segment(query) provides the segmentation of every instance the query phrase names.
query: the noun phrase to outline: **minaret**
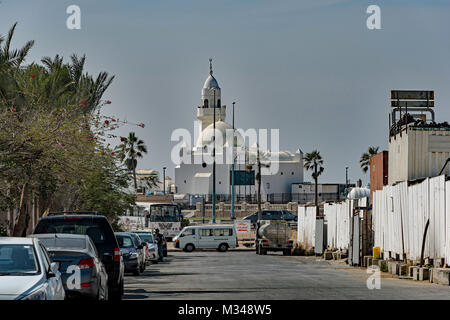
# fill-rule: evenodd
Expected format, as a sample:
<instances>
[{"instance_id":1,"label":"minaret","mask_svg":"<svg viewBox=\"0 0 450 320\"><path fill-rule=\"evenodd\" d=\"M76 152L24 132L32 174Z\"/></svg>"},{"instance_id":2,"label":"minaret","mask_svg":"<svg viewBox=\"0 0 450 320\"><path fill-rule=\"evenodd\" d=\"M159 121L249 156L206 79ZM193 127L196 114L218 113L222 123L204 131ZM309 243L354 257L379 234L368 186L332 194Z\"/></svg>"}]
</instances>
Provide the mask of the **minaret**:
<instances>
[{"instance_id":1,"label":"minaret","mask_svg":"<svg viewBox=\"0 0 450 320\"><path fill-rule=\"evenodd\" d=\"M226 110L226 106L221 104L221 89L219 86L217 81L213 75L212 60L213 59L209 59L210 64L210 68L209 75L204 84L201 93L201 104L197 110L197 119L202 121L202 129L204 129L209 125L213 123L214 113L214 109L216 113L216 121L225 121Z\"/></svg>"}]
</instances>

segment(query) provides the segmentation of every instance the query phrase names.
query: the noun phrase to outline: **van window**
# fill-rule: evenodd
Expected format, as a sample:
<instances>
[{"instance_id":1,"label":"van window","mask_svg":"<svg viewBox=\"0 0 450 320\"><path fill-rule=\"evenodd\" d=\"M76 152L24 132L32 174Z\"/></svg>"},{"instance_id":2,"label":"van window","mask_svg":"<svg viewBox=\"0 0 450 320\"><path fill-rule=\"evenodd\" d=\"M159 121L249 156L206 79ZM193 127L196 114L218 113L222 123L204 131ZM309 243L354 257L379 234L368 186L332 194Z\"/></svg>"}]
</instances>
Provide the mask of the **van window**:
<instances>
[{"instance_id":1,"label":"van window","mask_svg":"<svg viewBox=\"0 0 450 320\"><path fill-rule=\"evenodd\" d=\"M223 228L225 229L214 229L214 236L231 236L232 234L232 229L228 228Z\"/></svg>"},{"instance_id":2,"label":"van window","mask_svg":"<svg viewBox=\"0 0 450 320\"><path fill-rule=\"evenodd\" d=\"M201 231L200 235L203 236L213 236L213 234L212 229L201 229Z\"/></svg>"},{"instance_id":3,"label":"van window","mask_svg":"<svg viewBox=\"0 0 450 320\"><path fill-rule=\"evenodd\" d=\"M187 229L181 233L183 234L181 235L186 236L195 235L195 229L191 228L192 229Z\"/></svg>"}]
</instances>

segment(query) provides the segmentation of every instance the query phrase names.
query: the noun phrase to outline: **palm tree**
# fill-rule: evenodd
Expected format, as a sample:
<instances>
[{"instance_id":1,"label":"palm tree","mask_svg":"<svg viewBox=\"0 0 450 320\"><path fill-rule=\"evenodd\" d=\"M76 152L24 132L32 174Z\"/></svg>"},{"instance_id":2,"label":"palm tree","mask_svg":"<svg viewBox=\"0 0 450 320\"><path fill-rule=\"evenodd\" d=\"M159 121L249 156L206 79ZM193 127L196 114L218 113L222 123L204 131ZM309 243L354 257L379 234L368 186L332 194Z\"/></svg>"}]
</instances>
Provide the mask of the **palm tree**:
<instances>
[{"instance_id":1,"label":"palm tree","mask_svg":"<svg viewBox=\"0 0 450 320\"><path fill-rule=\"evenodd\" d=\"M319 215L318 194L318 177L323 173L324 169L322 165L323 165L323 159L318 150L314 150L311 152L306 154L304 158L305 164L304 162L304 166L307 170L311 170L313 171L312 176L315 182L315 199L316 213L316 217L320 216Z\"/></svg>"},{"instance_id":2,"label":"palm tree","mask_svg":"<svg viewBox=\"0 0 450 320\"><path fill-rule=\"evenodd\" d=\"M361 168L364 173L368 173L367 172L369 168L370 162L371 157L377 154L379 149L379 147L374 147L372 146L368 148L368 152L362 154L360 160L360 164Z\"/></svg>"},{"instance_id":3,"label":"palm tree","mask_svg":"<svg viewBox=\"0 0 450 320\"><path fill-rule=\"evenodd\" d=\"M255 178L258 184L257 194L258 212L258 220L262 220L261 196L261 183L262 181L261 168L267 168L271 165L267 163L263 163L261 157L262 159L261 152L258 144L256 147L256 156L255 163L248 163L246 167L248 171L251 171L256 164L258 171Z\"/></svg>"},{"instance_id":4,"label":"palm tree","mask_svg":"<svg viewBox=\"0 0 450 320\"><path fill-rule=\"evenodd\" d=\"M137 158L143 158L143 153L147 154L147 148L143 140L139 139L134 132L130 132L127 138L125 138L122 144L118 147L120 151L121 155L121 159L126 165L128 169L133 172L134 186L137 191L136 169L137 165Z\"/></svg>"}]
</instances>

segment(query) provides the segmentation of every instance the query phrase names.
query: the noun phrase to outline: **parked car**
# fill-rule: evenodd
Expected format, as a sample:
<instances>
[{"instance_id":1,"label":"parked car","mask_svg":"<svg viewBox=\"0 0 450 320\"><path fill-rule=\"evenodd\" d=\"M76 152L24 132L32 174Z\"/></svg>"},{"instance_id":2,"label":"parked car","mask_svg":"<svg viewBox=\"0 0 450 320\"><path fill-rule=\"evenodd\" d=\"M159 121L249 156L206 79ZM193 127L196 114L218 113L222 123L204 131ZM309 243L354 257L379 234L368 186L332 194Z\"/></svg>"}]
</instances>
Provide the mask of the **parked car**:
<instances>
[{"instance_id":1,"label":"parked car","mask_svg":"<svg viewBox=\"0 0 450 320\"><path fill-rule=\"evenodd\" d=\"M234 248L238 246L237 234L234 225L202 225L198 226L190 226L183 228L179 234L174 239L176 248L180 248L187 252L191 252L195 249L217 249L218 251L225 252L230 248Z\"/></svg>"},{"instance_id":2,"label":"parked car","mask_svg":"<svg viewBox=\"0 0 450 320\"><path fill-rule=\"evenodd\" d=\"M297 215L295 215L286 210L262 210L262 220L278 220L293 221L297 221ZM251 223L256 223L258 219L258 212L255 213L250 215L243 218L243 220L249 220L253 222Z\"/></svg>"},{"instance_id":3,"label":"parked car","mask_svg":"<svg viewBox=\"0 0 450 320\"><path fill-rule=\"evenodd\" d=\"M119 246L111 226L106 217L99 215L70 213L72 214L62 213L56 215L51 215L40 219L34 231L34 234L53 233L76 234L88 235L94 243L100 258L106 269L108 276L108 300L121 300L124 292L124 265Z\"/></svg>"},{"instance_id":4,"label":"parked car","mask_svg":"<svg viewBox=\"0 0 450 320\"><path fill-rule=\"evenodd\" d=\"M147 257L148 260L154 263L158 263L159 257L159 253L156 239L152 233L148 231L137 230L135 231L130 231L130 232L138 234L139 236L147 245L148 250L147 251L148 256Z\"/></svg>"},{"instance_id":5,"label":"parked car","mask_svg":"<svg viewBox=\"0 0 450 320\"><path fill-rule=\"evenodd\" d=\"M64 300L65 294L62 278L56 263L52 263L44 246L38 239L30 238L0 237L0 300Z\"/></svg>"},{"instance_id":6,"label":"parked car","mask_svg":"<svg viewBox=\"0 0 450 320\"><path fill-rule=\"evenodd\" d=\"M45 246L49 254L51 261L59 264L59 270L62 274L63 283L67 298L77 298L82 297L99 300L107 300L108 296L108 287L107 283L108 277L105 267L100 259L94 244L89 236L85 235L63 234L39 234L30 236L39 239ZM68 280L75 272L67 269L71 266L78 266L80 270L80 286L77 288L68 287Z\"/></svg>"},{"instance_id":7,"label":"parked car","mask_svg":"<svg viewBox=\"0 0 450 320\"><path fill-rule=\"evenodd\" d=\"M130 233L126 232L117 232L115 234L118 241L119 245L123 258L125 266L125 272L132 272L137 277L142 271L142 260L145 259L143 252L138 250L139 245Z\"/></svg>"},{"instance_id":8,"label":"parked car","mask_svg":"<svg viewBox=\"0 0 450 320\"><path fill-rule=\"evenodd\" d=\"M145 242L140 238L138 234L130 232L128 232L132 237L136 245L136 249L139 253L139 258L141 270L139 271L144 272L146 268L146 254L147 246Z\"/></svg>"}]
</instances>

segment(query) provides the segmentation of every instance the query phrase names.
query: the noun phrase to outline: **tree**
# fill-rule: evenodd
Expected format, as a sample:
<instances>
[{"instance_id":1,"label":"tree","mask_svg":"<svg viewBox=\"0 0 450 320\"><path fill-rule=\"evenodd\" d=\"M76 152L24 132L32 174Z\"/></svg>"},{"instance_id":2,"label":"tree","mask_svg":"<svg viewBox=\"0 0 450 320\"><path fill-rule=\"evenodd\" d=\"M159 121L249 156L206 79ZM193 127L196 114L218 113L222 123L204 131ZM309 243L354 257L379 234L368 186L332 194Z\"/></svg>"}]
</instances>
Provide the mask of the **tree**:
<instances>
[{"instance_id":1,"label":"tree","mask_svg":"<svg viewBox=\"0 0 450 320\"><path fill-rule=\"evenodd\" d=\"M9 220L7 213L15 210L17 214L16 221L7 222L8 233L19 236L25 236L31 219L30 213L36 209L39 216L46 211L75 210L94 210L108 217L112 222L135 201L135 195L126 192L130 181L129 172L118 155L102 142L107 133L118 127L117 121L111 125L108 121L116 121L110 117L106 121L100 113L101 106L111 102L102 100L102 96L111 83L114 77L103 71L94 77L84 70L85 55L79 58L73 54L70 63L64 63L63 58L57 55L53 58L45 57L39 63L23 64L26 57L34 42L29 40L21 49L12 49L10 45L16 25L13 25L6 38L0 36L0 222Z\"/></svg>"},{"instance_id":2,"label":"tree","mask_svg":"<svg viewBox=\"0 0 450 320\"><path fill-rule=\"evenodd\" d=\"M371 157L377 154L378 153L379 147L374 147L372 146L368 148L368 151L362 154L360 160L360 166L363 172L366 174L369 168L370 162Z\"/></svg>"},{"instance_id":3,"label":"tree","mask_svg":"<svg viewBox=\"0 0 450 320\"><path fill-rule=\"evenodd\" d=\"M161 183L161 181L159 180L157 175L149 175L151 176L147 176L143 178L142 177L142 181L145 187L149 190L154 189L152 188L158 187L159 183Z\"/></svg>"},{"instance_id":4,"label":"tree","mask_svg":"<svg viewBox=\"0 0 450 320\"><path fill-rule=\"evenodd\" d=\"M130 132L127 138L123 138L123 143L118 147L120 151L122 161L125 162L127 168L132 172L134 181L134 187L137 192L137 181L136 177L137 159L139 158L143 158L143 154L147 154L147 148L143 140L139 139L134 132Z\"/></svg>"},{"instance_id":5,"label":"tree","mask_svg":"<svg viewBox=\"0 0 450 320\"><path fill-rule=\"evenodd\" d=\"M318 192L318 177L322 174L324 170L323 163L323 159L318 150L315 150L311 152L306 154L304 158L304 166L307 170L311 170L313 171L312 176L315 182L315 199L316 213L316 217L320 216L319 215Z\"/></svg>"},{"instance_id":6,"label":"tree","mask_svg":"<svg viewBox=\"0 0 450 320\"><path fill-rule=\"evenodd\" d=\"M256 154L255 163L249 163L247 166L247 170L251 171L256 164L257 170L258 170L255 178L258 184L257 194L258 212L258 220L262 220L261 196L261 186L262 180L261 169L262 167L267 168L271 165L267 163L262 162L262 157L260 149L258 145L257 144L256 150Z\"/></svg>"}]
</instances>

